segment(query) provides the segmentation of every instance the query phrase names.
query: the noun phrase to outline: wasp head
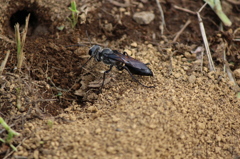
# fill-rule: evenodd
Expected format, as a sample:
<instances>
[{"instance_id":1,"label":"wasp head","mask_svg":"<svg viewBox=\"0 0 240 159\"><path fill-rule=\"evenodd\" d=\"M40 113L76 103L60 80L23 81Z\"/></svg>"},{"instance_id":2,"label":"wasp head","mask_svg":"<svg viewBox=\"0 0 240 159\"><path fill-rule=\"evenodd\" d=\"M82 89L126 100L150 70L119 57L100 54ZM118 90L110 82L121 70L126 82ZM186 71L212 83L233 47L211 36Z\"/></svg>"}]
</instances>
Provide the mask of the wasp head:
<instances>
[{"instance_id":1,"label":"wasp head","mask_svg":"<svg viewBox=\"0 0 240 159\"><path fill-rule=\"evenodd\" d=\"M102 48L98 45L93 45L89 50L89 55L93 57L98 61L102 61L100 59L100 56Z\"/></svg>"},{"instance_id":2,"label":"wasp head","mask_svg":"<svg viewBox=\"0 0 240 159\"><path fill-rule=\"evenodd\" d=\"M101 49L102 48L98 45L93 45L89 50L89 55L91 56L95 56Z\"/></svg>"}]
</instances>

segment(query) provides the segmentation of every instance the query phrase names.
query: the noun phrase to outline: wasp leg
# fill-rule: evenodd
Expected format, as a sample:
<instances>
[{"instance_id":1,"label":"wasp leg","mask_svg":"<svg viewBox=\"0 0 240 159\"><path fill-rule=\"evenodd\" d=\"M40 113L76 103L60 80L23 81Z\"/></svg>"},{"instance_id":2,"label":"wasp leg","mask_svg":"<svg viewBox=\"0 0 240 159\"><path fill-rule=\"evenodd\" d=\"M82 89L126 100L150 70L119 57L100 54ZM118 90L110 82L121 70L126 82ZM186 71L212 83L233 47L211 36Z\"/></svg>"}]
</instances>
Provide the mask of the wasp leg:
<instances>
[{"instance_id":1,"label":"wasp leg","mask_svg":"<svg viewBox=\"0 0 240 159\"><path fill-rule=\"evenodd\" d=\"M119 71L123 71L121 70L125 69L122 63L117 66L116 67Z\"/></svg>"},{"instance_id":2,"label":"wasp leg","mask_svg":"<svg viewBox=\"0 0 240 159\"><path fill-rule=\"evenodd\" d=\"M123 55L129 56L127 52L123 52Z\"/></svg>"},{"instance_id":3,"label":"wasp leg","mask_svg":"<svg viewBox=\"0 0 240 159\"><path fill-rule=\"evenodd\" d=\"M106 70L103 75L103 81L101 86L99 90L100 93L102 89L103 88L105 79L105 75L108 73L112 70L113 65L110 65L110 66L109 70Z\"/></svg>"},{"instance_id":4,"label":"wasp leg","mask_svg":"<svg viewBox=\"0 0 240 159\"><path fill-rule=\"evenodd\" d=\"M136 78L130 71L126 66L123 66L122 65L123 69L127 70L131 77L138 83L143 86L149 88L153 88L157 86L148 86L143 84L138 80Z\"/></svg>"},{"instance_id":5,"label":"wasp leg","mask_svg":"<svg viewBox=\"0 0 240 159\"><path fill-rule=\"evenodd\" d=\"M92 56L82 65L81 69L81 71L83 67L84 68L89 61L94 57Z\"/></svg>"}]
</instances>

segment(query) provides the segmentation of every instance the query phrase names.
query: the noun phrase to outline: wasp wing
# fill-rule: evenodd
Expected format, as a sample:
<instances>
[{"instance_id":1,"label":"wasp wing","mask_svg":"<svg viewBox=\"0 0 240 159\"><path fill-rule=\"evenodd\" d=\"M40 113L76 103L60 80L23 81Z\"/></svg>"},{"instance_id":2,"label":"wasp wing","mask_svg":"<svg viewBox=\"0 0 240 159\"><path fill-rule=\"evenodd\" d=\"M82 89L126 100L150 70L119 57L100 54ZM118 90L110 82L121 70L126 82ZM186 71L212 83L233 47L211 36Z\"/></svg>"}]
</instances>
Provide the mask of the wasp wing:
<instances>
[{"instance_id":1,"label":"wasp wing","mask_svg":"<svg viewBox=\"0 0 240 159\"><path fill-rule=\"evenodd\" d=\"M125 63L128 61L124 60L124 56L127 56L120 53L115 50L111 50L111 52L106 54L103 54L104 57L108 59L112 59L111 60Z\"/></svg>"},{"instance_id":2,"label":"wasp wing","mask_svg":"<svg viewBox=\"0 0 240 159\"><path fill-rule=\"evenodd\" d=\"M149 76L152 76L153 74L151 70L145 65L147 64L142 63L142 62L131 57L118 52L117 50L113 50L113 53L111 54L107 54L107 56L108 58L116 61L123 62L128 69L134 74Z\"/></svg>"}]
</instances>

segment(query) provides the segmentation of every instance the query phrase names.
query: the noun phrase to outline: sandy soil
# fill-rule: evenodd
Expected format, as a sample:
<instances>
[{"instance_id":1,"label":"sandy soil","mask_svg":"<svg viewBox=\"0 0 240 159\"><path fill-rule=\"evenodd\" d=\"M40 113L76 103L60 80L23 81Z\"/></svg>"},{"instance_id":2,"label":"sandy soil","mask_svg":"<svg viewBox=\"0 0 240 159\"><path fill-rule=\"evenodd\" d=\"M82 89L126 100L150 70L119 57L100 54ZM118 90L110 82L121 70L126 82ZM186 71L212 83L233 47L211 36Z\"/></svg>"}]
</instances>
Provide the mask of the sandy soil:
<instances>
[{"instance_id":1,"label":"sandy soil","mask_svg":"<svg viewBox=\"0 0 240 159\"><path fill-rule=\"evenodd\" d=\"M223 27L223 31L218 31L220 21L208 5L201 13L210 44L216 71L210 71L207 56L204 55L202 68L198 59L199 55L192 53L198 46L203 46L202 39L196 15L176 9L175 5L195 11L203 5L203 1L192 1L182 0L178 2L169 0L160 1L165 15L166 25L163 36L159 28L161 20L159 10L155 1L131 1L129 6L126 1L89 1L85 0L77 1L77 5L83 9L85 4L88 8L88 13L85 20L82 12L82 20L78 24L76 28L72 29L67 19L71 13L68 9L70 1L32 1L22 0L18 1L1 1L0 14L5 16L0 19L1 48L0 61L4 59L7 50L11 51L5 70L0 77L0 114L11 127L22 135L13 139L12 143L17 147L18 152L13 152L9 145L0 143L0 158L119 158L230 158L235 159L240 158L240 100L236 95L240 90L229 78L223 67L225 63L232 71L237 84L240 84L240 78L238 73L240 61L239 42L233 40L239 38L237 29L240 24L239 15L239 6L227 1L223 1L224 10L233 22L232 27ZM101 82L104 71L108 69L106 65L92 60L82 69L82 65L89 57L87 53L91 45L96 43L128 54L144 63L149 63L148 67L153 71L154 77L135 76L143 83L148 86L155 85L155 88L146 88L134 81L126 71L119 71L114 68L106 77L106 84L100 94L98 86ZM25 11L31 15L29 30L24 50L26 58L21 73L15 71L16 61L16 47L14 41L14 19L20 19L15 13L18 11ZM155 14L155 18L149 25L139 25L131 18L136 11L150 11ZM191 22L175 41L173 40L184 25L189 19ZM0 137L5 138L7 134L0 126ZM15 107L19 98L23 106L20 110ZM88 47L69 46L77 43L84 44ZM227 63L222 57L225 50ZM64 30L57 30L60 26L64 26ZM16 90L20 88L20 93Z\"/></svg>"}]
</instances>

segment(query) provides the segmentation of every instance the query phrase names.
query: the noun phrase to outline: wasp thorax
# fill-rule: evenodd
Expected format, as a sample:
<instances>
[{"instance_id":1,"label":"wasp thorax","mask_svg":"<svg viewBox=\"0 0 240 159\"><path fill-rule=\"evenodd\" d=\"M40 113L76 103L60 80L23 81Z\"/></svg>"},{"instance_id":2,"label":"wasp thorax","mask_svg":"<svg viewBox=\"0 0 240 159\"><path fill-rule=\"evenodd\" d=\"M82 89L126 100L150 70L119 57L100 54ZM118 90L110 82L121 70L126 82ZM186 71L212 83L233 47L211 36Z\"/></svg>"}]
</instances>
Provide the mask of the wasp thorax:
<instances>
[{"instance_id":1,"label":"wasp thorax","mask_svg":"<svg viewBox=\"0 0 240 159\"><path fill-rule=\"evenodd\" d=\"M102 53L105 54L112 54L113 52L111 49L107 48L106 48L102 50Z\"/></svg>"}]
</instances>

